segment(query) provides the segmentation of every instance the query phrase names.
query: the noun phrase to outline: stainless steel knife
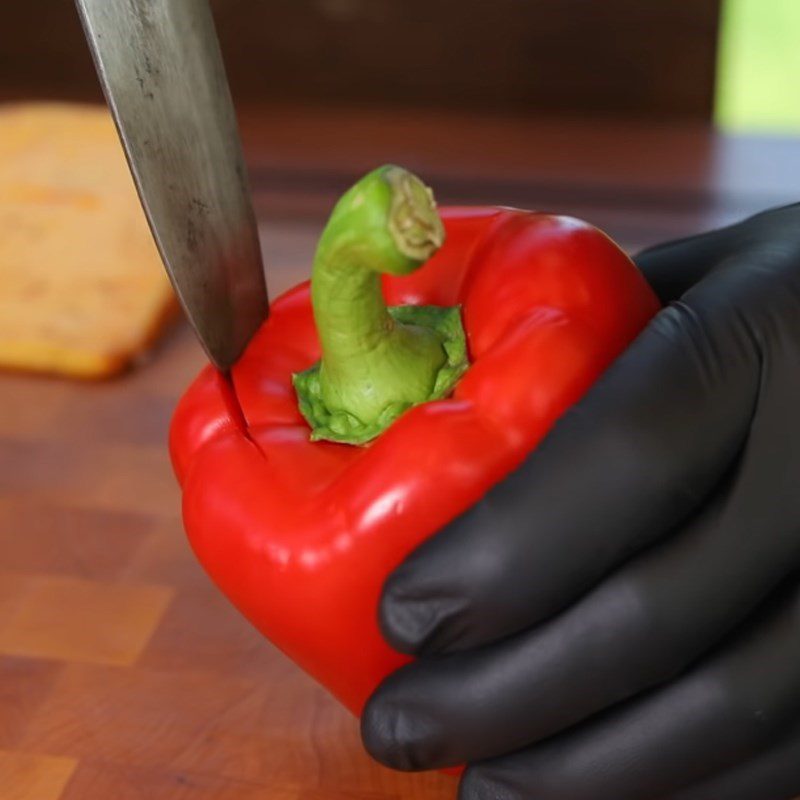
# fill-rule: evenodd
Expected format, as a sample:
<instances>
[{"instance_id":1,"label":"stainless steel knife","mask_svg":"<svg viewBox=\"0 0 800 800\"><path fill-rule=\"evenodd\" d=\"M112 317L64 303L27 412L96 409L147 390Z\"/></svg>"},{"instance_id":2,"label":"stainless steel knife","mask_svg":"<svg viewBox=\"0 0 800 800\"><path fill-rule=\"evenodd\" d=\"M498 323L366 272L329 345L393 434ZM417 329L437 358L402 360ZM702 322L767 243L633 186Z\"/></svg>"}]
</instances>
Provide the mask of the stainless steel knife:
<instances>
[{"instance_id":1,"label":"stainless steel knife","mask_svg":"<svg viewBox=\"0 0 800 800\"><path fill-rule=\"evenodd\" d=\"M224 371L234 363L268 311L267 293L256 222L252 207L234 111L208 0L76 0L90 48L157 246L184 309L212 362Z\"/></svg>"}]
</instances>

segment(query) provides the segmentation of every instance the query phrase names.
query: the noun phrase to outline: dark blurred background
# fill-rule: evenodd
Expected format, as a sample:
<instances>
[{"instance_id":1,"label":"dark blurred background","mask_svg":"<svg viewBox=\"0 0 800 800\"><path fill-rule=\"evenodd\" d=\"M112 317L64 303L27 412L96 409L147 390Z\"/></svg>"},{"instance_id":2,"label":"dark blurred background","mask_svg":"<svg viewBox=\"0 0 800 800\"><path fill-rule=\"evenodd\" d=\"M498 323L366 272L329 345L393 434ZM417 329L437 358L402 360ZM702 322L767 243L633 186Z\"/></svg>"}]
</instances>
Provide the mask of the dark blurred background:
<instances>
[{"instance_id":1,"label":"dark blurred background","mask_svg":"<svg viewBox=\"0 0 800 800\"><path fill-rule=\"evenodd\" d=\"M793 0L412 0L211 0L242 130L258 212L265 224L286 220L319 221L354 176L384 161L396 161L418 171L434 184L441 202L506 204L570 213L590 219L630 248L733 220L755 209L785 201L798 167L795 145L773 142L766 151L752 136L728 136L726 132L800 130L785 99L793 66L793 32L800 29L800 4ZM0 32L0 99L102 100L72 0L33 0L6 7Z\"/></svg>"},{"instance_id":2,"label":"dark blurred background","mask_svg":"<svg viewBox=\"0 0 800 800\"><path fill-rule=\"evenodd\" d=\"M241 104L285 99L327 104L345 102L498 110L640 115L650 117L709 118L712 113L719 0L602 0L241 0L213 0L214 8L235 98ZM5 5L0 33L0 91L5 97L98 98L98 89L71 0L33 0Z\"/></svg>"}]
</instances>

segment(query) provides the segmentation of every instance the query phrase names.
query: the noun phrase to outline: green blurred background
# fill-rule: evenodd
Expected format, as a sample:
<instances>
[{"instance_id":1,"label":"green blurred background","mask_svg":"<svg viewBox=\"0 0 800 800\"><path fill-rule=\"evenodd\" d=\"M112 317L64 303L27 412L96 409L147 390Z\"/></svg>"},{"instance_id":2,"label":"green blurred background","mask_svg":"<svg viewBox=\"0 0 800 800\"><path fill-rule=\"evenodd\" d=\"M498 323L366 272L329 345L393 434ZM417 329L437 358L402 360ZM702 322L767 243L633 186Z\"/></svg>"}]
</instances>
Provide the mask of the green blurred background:
<instances>
[{"instance_id":1,"label":"green blurred background","mask_svg":"<svg viewBox=\"0 0 800 800\"><path fill-rule=\"evenodd\" d=\"M716 102L716 121L723 129L740 132L800 133L800 0L726 0L723 6Z\"/></svg>"}]
</instances>

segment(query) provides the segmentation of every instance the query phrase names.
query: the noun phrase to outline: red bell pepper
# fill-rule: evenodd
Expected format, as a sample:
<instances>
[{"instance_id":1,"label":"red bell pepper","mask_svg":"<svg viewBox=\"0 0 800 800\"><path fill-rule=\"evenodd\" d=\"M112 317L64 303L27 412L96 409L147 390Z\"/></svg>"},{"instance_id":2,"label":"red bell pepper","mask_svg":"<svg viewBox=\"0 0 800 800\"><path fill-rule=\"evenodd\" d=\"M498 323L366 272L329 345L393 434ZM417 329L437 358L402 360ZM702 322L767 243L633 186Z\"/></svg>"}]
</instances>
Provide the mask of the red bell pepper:
<instances>
[{"instance_id":1,"label":"red bell pepper","mask_svg":"<svg viewBox=\"0 0 800 800\"><path fill-rule=\"evenodd\" d=\"M562 414L632 340L658 308L655 296L627 256L602 232L576 219L502 208L445 208L438 217L430 195L417 180L398 168L382 168L363 179L339 203L322 238L311 283L303 283L275 300L268 318L228 377L207 366L181 399L171 429L171 454L182 487L185 526L196 554L214 581L251 622L357 715L380 680L407 660L384 643L377 624L377 604L384 579L417 545L470 506L525 458ZM383 299L394 305L446 307L436 319L387 311ZM312 440L309 424L299 410L293 377L318 437L359 442L363 446ZM462 319L471 364L468 370L459 340Z\"/></svg>"}]
</instances>

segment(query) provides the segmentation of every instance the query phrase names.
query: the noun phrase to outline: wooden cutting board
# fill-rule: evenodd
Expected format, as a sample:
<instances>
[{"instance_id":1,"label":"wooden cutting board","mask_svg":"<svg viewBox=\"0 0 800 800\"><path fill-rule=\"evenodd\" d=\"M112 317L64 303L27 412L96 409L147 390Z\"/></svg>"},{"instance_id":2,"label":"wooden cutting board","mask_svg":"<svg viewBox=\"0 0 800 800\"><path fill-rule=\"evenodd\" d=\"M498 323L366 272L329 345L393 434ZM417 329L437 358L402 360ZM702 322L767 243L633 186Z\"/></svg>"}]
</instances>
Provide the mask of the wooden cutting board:
<instances>
[{"instance_id":1,"label":"wooden cutting board","mask_svg":"<svg viewBox=\"0 0 800 800\"><path fill-rule=\"evenodd\" d=\"M455 782L444 775L396 775L371 762L361 749L356 722L307 677L252 630L226 602L196 565L180 527L180 499L165 452L167 427L176 399L205 361L188 328L182 325L168 335L147 365L119 380L99 383L69 382L18 374L0 375L0 799L18 800L454 800ZM605 122L596 126L476 119L420 118L413 123L413 140L403 139L387 115L281 112L282 126L270 126L279 113L269 109L247 131L258 207L273 223L262 227L274 294L306 275L323 211L352 163L387 160L391 149L435 184L438 171L452 201L471 202L517 196L517 202L582 213L632 245L693 231L716 221L794 197L799 182L787 165L800 164L800 143L728 141L716 146L713 134L665 126L649 129ZM723 158L738 183L721 188L713 166ZM471 180L454 181L470 161L475 167ZM327 157L313 142L339 141ZM763 183L772 168L777 179ZM348 133L340 126L355 119Z\"/></svg>"}]
</instances>

